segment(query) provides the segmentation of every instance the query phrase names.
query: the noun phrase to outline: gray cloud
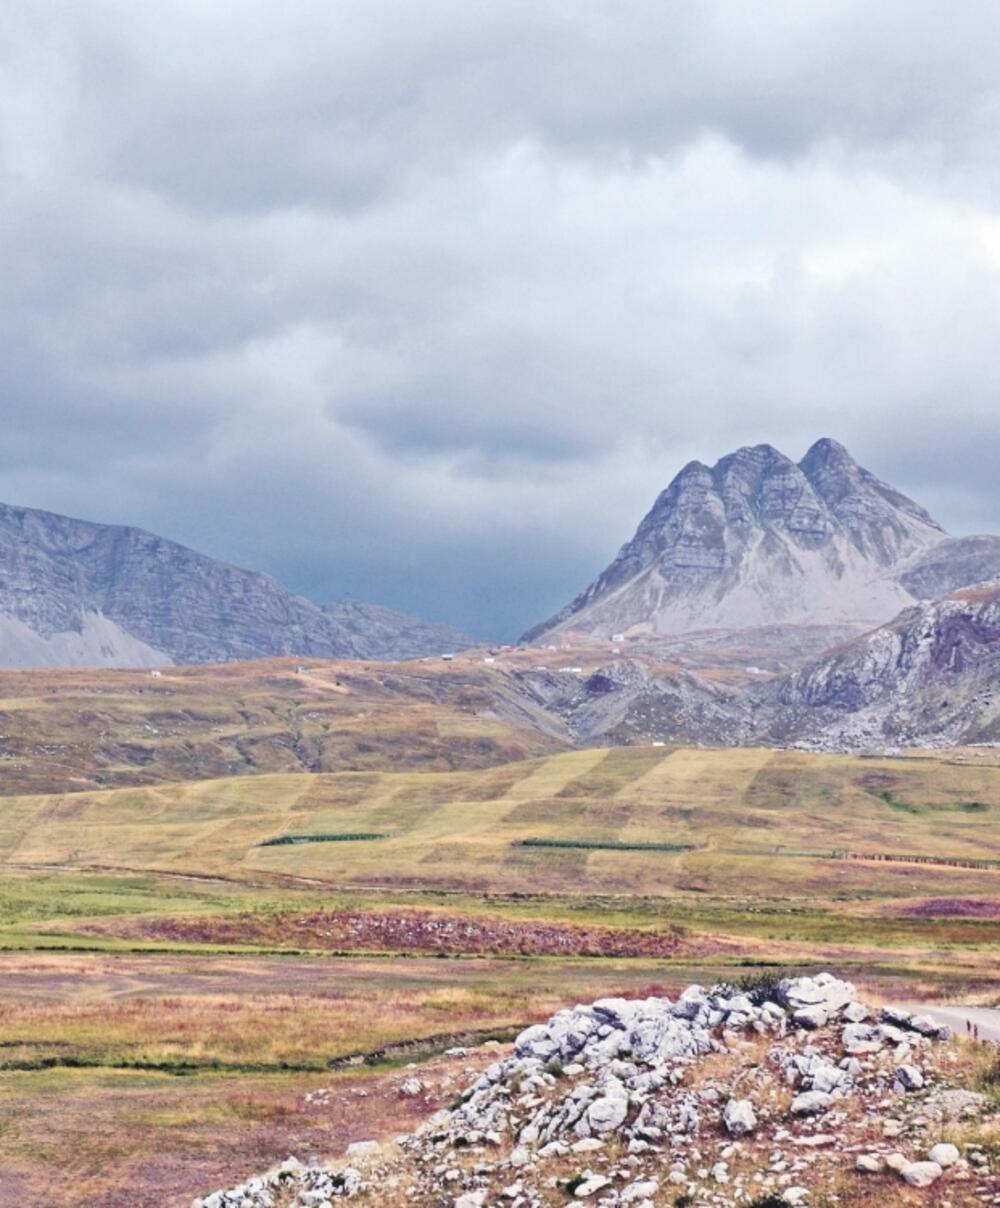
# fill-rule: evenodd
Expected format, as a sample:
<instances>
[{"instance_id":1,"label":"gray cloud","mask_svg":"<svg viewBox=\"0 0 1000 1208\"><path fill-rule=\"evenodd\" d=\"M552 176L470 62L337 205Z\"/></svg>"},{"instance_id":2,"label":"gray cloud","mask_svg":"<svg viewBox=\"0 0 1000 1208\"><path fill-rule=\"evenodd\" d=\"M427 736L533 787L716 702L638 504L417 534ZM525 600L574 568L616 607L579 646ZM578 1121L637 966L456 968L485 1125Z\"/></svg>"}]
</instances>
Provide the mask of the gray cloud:
<instances>
[{"instance_id":1,"label":"gray cloud","mask_svg":"<svg viewBox=\"0 0 1000 1208\"><path fill-rule=\"evenodd\" d=\"M562 603L601 568L680 464L764 439L799 455L817 435L832 434L957 531L1000 530L995 490L1000 304L1000 148L998 144L1000 32L990 0L971 0L957 11L921 0L677 4L431 0L164 2L26 0L0 14L0 349L4 370L0 497L104 520L138 523L223 557L265 569L319 600L347 591L494 634L512 634Z\"/></svg>"}]
</instances>

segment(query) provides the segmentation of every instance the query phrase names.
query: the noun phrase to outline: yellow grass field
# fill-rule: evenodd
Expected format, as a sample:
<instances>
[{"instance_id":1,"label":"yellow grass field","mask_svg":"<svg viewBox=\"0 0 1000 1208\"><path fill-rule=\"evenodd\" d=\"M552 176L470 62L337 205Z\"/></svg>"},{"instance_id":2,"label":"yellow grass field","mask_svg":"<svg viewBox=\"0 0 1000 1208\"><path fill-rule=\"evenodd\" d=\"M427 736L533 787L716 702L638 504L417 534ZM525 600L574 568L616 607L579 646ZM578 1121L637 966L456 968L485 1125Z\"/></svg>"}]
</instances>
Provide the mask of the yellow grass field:
<instances>
[{"instance_id":1,"label":"yellow grass field","mask_svg":"<svg viewBox=\"0 0 1000 1208\"><path fill-rule=\"evenodd\" d=\"M162 871L277 883L287 878L347 887L419 887L468 891L590 893L787 897L964 895L1000 892L1000 770L948 758L878 759L747 749L614 748L568 752L482 770L263 775L69 794L13 796L0 801L0 862L12 868L43 866ZM274 839L328 835L325 840L273 845ZM959 866L904 861L903 857L959 862ZM591 846L524 846L525 840ZM961 867L960 862L997 862L995 867ZM893 863L842 857L892 856ZM679 846L690 850L650 850L642 845ZM355 834L383 837L339 840Z\"/></svg>"}]
</instances>

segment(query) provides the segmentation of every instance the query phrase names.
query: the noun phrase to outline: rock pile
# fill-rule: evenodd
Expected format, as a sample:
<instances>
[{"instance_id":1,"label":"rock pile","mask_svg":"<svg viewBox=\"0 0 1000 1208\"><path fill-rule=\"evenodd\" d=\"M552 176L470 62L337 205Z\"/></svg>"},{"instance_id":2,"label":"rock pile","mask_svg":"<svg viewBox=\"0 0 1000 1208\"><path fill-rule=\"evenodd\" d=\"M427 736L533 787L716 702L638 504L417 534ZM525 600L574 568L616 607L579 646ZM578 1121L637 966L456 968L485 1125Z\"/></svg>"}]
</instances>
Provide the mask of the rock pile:
<instances>
[{"instance_id":1,"label":"rock pile","mask_svg":"<svg viewBox=\"0 0 1000 1208\"><path fill-rule=\"evenodd\" d=\"M990 1171L928 1131L954 1113L947 1096L964 1095L959 1112L985 1112L985 1100L969 1092L948 1090L936 1069L934 1046L949 1034L926 1016L885 1009L877 1016L859 1001L851 984L822 973L744 994L731 987L690 987L679 998L605 999L565 1010L519 1034L509 1056L487 1067L451 1109L437 1113L413 1135L399 1138L389 1154L374 1145L352 1147L341 1170L289 1163L238 1188L196 1201L194 1208L329 1208L339 1199L368 1194L373 1201L459 1208L541 1208L575 1199L608 1208L649 1208L685 1197L692 1204L729 1205L770 1195L796 1205L853 1166L859 1178L893 1171L908 1185L925 1188L943 1177L978 1188Z\"/></svg>"}]
</instances>

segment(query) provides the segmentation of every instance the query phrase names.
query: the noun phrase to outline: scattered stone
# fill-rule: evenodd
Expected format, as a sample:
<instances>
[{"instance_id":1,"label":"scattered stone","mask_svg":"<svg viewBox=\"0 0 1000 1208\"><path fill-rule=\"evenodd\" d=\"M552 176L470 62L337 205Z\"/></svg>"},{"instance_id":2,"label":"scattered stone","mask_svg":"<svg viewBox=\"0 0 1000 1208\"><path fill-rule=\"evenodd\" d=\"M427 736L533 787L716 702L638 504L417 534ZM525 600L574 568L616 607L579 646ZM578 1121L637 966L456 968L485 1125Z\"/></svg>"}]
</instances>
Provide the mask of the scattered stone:
<instances>
[{"instance_id":1,"label":"scattered stone","mask_svg":"<svg viewBox=\"0 0 1000 1208\"><path fill-rule=\"evenodd\" d=\"M792 1018L794 1023L801 1027L812 1030L824 1027L830 1020L830 1012L826 1006L822 1004L815 1005L804 1007L794 1012Z\"/></svg>"},{"instance_id":2,"label":"scattered stone","mask_svg":"<svg viewBox=\"0 0 1000 1208\"><path fill-rule=\"evenodd\" d=\"M891 1169L915 1187L929 1185L951 1166L954 1182L990 1178L988 1157L971 1147L965 1165L954 1146L936 1140L949 1120L985 1117L992 1108L982 1096L944 1085L943 1062L930 1053L940 1036L922 1017L887 1009L875 1020L848 983L822 973L816 977L783 979L771 996L736 993L732 987L690 987L678 998L606 999L557 1011L548 1021L523 1030L511 1048L480 1046L466 1069L468 1083L455 1085L452 1073L432 1085L458 1099L454 1107L436 1112L390 1147L364 1140L349 1147L343 1168L287 1161L268 1174L195 1202L195 1208L326 1208L363 1193L371 1204L387 1198L416 1207L446 1203L455 1208L538 1208L561 1195L602 1208L650 1208L665 1195L713 1208L778 1197L804 1208L813 1185L818 1200L846 1162L865 1175ZM929 1152L926 1162L867 1149L880 1126L886 1139L904 1133L913 1153ZM595 1164L568 1182L565 1165L546 1165L574 1153ZM429 1088L411 1075L396 1089L413 1098ZM790 1089L793 1097L789 1114L779 1118L773 1106ZM908 1090L922 1090L916 1101L893 1098ZM328 1095L314 1091L312 1102L331 1105Z\"/></svg>"},{"instance_id":3,"label":"scattered stone","mask_svg":"<svg viewBox=\"0 0 1000 1208\"><path fill-rule=\"evenodd\" d=\"M857 1157L855 1165L856 1170L866 1173L881 1173L885 1168L885 1162L880 1156L872 1154L864 1154Z\"/></svg>"},{"instance_id":4,"label":"scattered stone","mask_svg":"<svg viewBox=\"0 0 1000 1208\"><path fill-rule=\"evenodd\" d=\"M937 1180L943 1173L942 1167L936 1161L922 1161L918 1162L911 1162L903 1166L899 1172L903 1180L912 1186L923 1188L929 1186Z\"/></svg>"},{"instance_id":5,"label":"scattered stone","mask_svg":"<svg viewBox=\"0 0 1000 1208\"><path fill-rule=\"evenodd\" d=\"M821 1091L807 1091L796 1096L791 1103L790 1110L792 1115L801 1117L815 1115L827 1110L833 1103L833 1096L829 1093Z\"/></svg>"},{"instance_id":6,"label":"scattered stone","mask_svg":"<svg viewBox=\"0 0 1000 1208\"><path fill-rule=\"evenodd\" d=\"M899 1066L896 1072L896 1079L906 1091L912 1091L920 1089L924 1086L924 1076L919 1067L909 1064Z\"/></svg>"},{"instance_id":7,"label":"scattered stone","mask_svg":"<svg viewBox=\"0 0 1000 1208\"><path fill-rule=\"evenodd\" d=\"M346 1156L350 1159L364 1159L373 1157L381 1152L381 1145L378 1141L372 1140L359 1141L349 1144L346 1150Z\"/></svg>"},{"instance_id":8,"label":"scattered stone","mask_svg":"<svg viewBox=\"0 0 1000 1208\"><path fill-rule=\"evenodd\" d=\"M625 1095L612 1097L608 1096L597 1100L589 1106L587 1113L587 1121L591 1129L598 1133L612 1132L618 1128L624 1121L628 1113L628 1100Z\"/></svg>"},{"instance_id":9,"label":"scattered stone","mask_svg":"<svg viewBox=\"0 0 1000 1208\"><path fill-rule=\"evenodd\" d=\"M610 1185L610 1180L603 1175L586 1172L582 1180L573 1187L573 1195L577 1198L586 1198Z\"/></svg>"},{"instance_id":10,"label":"scattered stone","mask_svg":"<svg viewBox=\"0 0 1000 1208\"><path fill-rule=\"evenodd\" d=\"M752 1105L750 1101L745 1099L740 1100L732 1099L728 1102L723 1115L723 1124L731 1136L741 1137L751 1134L757 1126L757 1118Z\"/></svg>"},{"instance_id":11,"label":"scattered stone","mask_svg":"<svg viewBox=\"0 0 1000 1208\"><path fill-rule=\"evenodd\" d=\"M460 1195L454 1202L454 1208L483 1208L486 1198L486 1193L482 1190L477 1190Z\"/></svg>"},{"instance_id":12,"label":"scattered stone","mask_svg":"<svg viewBox=\"0 0 1000 1208\"><path fill-rule=\"evenodd\" d=\"M948 1168L956 1164L960 1159L959 1149L955 1145L948 1143L938 1143L928 1152L928 1160L944 1168Z\"/></svg>"},{"instance_id":13,"label":"scattered stone","mask_svg":"<svg viewBox=\"0 0 1000 1208\"><path fill-rule=\"evenodd\" d=\"M622 1204L631 1204L644 1199L648 1199L655 1195L659 1187L658 1181L654 1179L648 1179L633 1183L623 1189L619 1197Z\"/></svg>"},{"instance_id":14,"label":"scattered stone","mask_svg":"<svg viewBox=\"0 0 1000 1208\"><path fill-rule=\"evenodd\" d=\"M577 1154L596 1151L603 1148L603 1142L597 1138L591 1137L582 1138L570 1146L570 1150Z\"/></svg>"}]
</instances>

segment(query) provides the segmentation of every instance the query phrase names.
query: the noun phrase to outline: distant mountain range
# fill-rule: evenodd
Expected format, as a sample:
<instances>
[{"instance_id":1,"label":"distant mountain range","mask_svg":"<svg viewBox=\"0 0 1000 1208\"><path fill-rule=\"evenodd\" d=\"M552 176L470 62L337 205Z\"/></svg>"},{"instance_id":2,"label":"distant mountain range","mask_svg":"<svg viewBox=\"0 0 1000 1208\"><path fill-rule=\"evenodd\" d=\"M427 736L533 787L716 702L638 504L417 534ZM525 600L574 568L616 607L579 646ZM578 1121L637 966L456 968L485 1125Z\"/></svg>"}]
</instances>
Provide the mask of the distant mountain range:
<instances>
[{"instance_id":1,"label":"distant mountain range","mask_svg":"<svg viewBox=\"0 0 1000 1208\"><path fill-rule=\"evenodd\" d=\"M395 613L373 604L344 599L323 608L292 593L265 574L241 569L139 529L91 523L43 511L0 504L0 667L63 666L152 667L174 663L211 663L284 655L330 658L399 659L469 647L474 640L458 630Z\"/></svg>"},{"instance_id":2,"label":"distant mountain range","mask_svg":"<svg viewBox=\"0 0 1000 1208\"><path fill-rule=\"evenodd\" d=\"M860 466L839 443L822 438L796 463L768 444L738 450L710 467L695 460L680 470L606 571L555 616L526 633L523 640L529 643L557 635L604 639L618 633L636 637L715 629L732 631L774 625L849 626L858 631L886 622L914 602L940 597L961 587L1000 576L1000 536L950 538L922 507Z\"/></svg>"}]
</instances>

